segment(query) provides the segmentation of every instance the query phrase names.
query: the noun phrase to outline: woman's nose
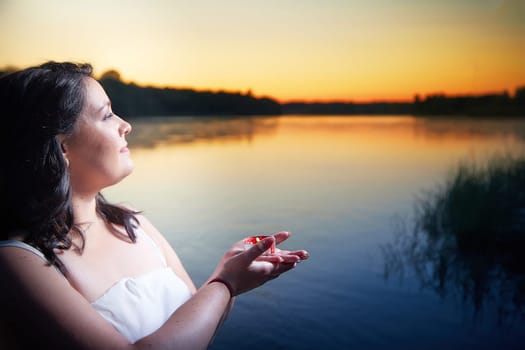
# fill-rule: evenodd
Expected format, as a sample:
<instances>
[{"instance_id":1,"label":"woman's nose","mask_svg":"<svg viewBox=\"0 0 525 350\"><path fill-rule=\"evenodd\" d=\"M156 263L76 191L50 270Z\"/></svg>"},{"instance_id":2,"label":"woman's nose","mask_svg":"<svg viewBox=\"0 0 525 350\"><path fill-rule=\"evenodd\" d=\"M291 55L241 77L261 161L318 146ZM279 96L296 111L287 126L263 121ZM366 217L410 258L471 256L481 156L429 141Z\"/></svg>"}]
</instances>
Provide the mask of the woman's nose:
<instances>
[{"instance_id":1,"label":"woman's nose","mask_svg":"<svg viewBox=\"0 0 525 350\"><path fill-rule=\"evenodd\" d=\"M130 133L132 129L132 128L131 124L122 119L121 118L121 122L120 131L122 135L126 135Z\"/></svg>"}]
</instances>

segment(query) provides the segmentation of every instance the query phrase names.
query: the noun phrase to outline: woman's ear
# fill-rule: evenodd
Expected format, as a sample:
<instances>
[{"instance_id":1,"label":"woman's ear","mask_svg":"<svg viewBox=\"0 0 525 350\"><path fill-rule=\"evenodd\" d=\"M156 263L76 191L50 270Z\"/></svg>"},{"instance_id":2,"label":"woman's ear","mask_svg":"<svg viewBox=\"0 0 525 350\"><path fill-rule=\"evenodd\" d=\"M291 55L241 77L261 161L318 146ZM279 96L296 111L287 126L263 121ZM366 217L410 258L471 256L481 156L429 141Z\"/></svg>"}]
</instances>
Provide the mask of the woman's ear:
<instances>
[{"instance_id":1,"label":"woman's ear","mask_svg":"<svg viewBox=\"0 0 525 350\"><path fill-rule=\"evenodd\" d=\"M63 134L59 134L55 136L55 139L58 144L59 144L63 153L66 153L67 149L66 142L66 136Z\"/></svg>"},{"instance_id":2,"label":"woman's ear","mask_svg":"<svg viewBox=\"0 0 525 350\"><path fill-rule=\"evenodd\" d=\"M69 167L69 161L67 157L67 150L66 139L64 135L60 134L56 136L56 140L59 145L62 152L63 157L67 167Z\"/></svg>"}]
</instances>

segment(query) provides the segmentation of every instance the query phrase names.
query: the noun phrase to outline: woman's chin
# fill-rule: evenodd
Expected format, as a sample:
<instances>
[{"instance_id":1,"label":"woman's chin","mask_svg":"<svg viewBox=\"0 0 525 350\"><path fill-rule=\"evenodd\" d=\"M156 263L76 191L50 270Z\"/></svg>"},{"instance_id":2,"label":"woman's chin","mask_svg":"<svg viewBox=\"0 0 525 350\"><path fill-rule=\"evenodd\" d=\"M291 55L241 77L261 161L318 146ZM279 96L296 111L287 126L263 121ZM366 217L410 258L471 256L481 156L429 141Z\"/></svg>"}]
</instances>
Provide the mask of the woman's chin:
<instances>
[{"instance_id":1,"label":"woman's chin","mask_svg":"<svg viewBox=\"0 0 525 350\"><path fill-rule=\"evenodd\" d=\"M123 169L120 175L115 183L117 183L121 181L127 177L132 173L134 169L134 165L132 161L130 160L129 162L125 162L127 163L121 168Z\"/></svg>"},{"instance_id":2,"label":"woman's chin","mask_svg":"<svg viewBox=\"0 0 525 350\"><path fill-rule=\"evenodd\" d=\"M131 160L129 164L128 164L126 169L124 173L125 173L124 177L126 177L130 175L133 171L134 169L134 165L132 161Z\"/></svg>"}]
</instances>

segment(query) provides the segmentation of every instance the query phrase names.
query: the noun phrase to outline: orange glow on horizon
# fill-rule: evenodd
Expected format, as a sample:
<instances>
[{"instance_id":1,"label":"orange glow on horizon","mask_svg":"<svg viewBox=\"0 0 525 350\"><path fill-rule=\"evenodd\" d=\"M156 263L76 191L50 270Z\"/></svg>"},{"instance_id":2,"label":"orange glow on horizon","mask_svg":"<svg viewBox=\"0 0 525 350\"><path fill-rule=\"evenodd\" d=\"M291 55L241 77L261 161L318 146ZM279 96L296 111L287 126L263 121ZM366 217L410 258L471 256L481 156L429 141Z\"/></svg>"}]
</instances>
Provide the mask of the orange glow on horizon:
<instances>
[{"instance_id":1,"label":"orange glow on horizon","mask_svg":"<svg viewBox=\"0 0 525 350\"><path fill-rule=\"evenodd\" d=\"M415 95L425 96L431 94L460 95L507 91L512 94L518 86L525 86L525 25L525 1L514 0L461 1L457 2L401 0L392 3L350 0L335 0L327 3L306 2L299 8L295 0L270 0L263 2L247 2L239 0L216 1L204 0L198 3L160 0L150 3L134 2L134 7L124 0L105 1L93 0L88 4L77 0L68 1L7 0L0 2L0 31L10 34L0 36L0 67L14 66L22 68L49 60L91 62L97 75L114 68L121 73L124 81L161 87L189 87L196 90L243 92L251 91L255 97L268 96L281 102L294 101L412 101Z\"/></svg>"}]
</instances>

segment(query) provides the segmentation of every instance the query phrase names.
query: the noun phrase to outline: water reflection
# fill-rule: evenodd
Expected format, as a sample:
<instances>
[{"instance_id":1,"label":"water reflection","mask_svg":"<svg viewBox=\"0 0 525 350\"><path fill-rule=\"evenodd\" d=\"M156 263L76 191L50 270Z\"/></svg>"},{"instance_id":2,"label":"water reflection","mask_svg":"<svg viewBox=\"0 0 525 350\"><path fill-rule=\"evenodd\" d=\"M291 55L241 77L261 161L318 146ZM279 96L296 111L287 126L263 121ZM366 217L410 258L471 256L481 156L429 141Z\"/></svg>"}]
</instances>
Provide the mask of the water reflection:
<instances>
[{"instance_id":1,"label":"water reflection","mask_svg":"<svg viewBox=\"0 0 525 350\"><path fill-rule=\"evenodd\" d=\"M415 119L414 128L415 135L421 135L426 138L435 138L440 139L450 137L471 139L475 137L480 138L495 137L499 138L506 137L514 137L520 140L525 140L525 124L522 118L478 118L477 119L456 117L452 118L429 117L431 118L419 118Z\"/></svg>"},{"instance_id":2,"label":"water reflection","mask_svg":"<svg viewBox=\"0 0 525 350\"><path fill-rule=\"evenodd\" d=\"M150 148L160 144L185 143L204 140L235 141L241 141L245 140L251 142L255 134L265 134L274 132L278 124L278 118L264 117L236 118L194 118L190 117L186 118L180 117L175 118L171 117L151 117L147 118L138 118L131 121L133 127L133 131L128 137L129 142L135 147L144 148Z\"/></svg>"},{"instance_id":3,"label":"water reflection","mask_svg":"<svg viewBox=\"0 0 525 350\"><path fill-rule=\"evenodd\" d=\"M315 133L346 134L356 134L367 133L391 135L398 134L400 138L410 139L414 137L429 141L454 141L479 139L486 140L492 139L522 142L525 138L525 124L522 118L494 118L490 119L446 118L433 117L429 118L402 116L285 116L278 117L263 116L259 117L216 118L208 117L152 117L134 118L131 122L133 126L133 132L127 137L133 147L149 148L162 144L185 143L200 141L246 141L250 142L258 135L272 135L276 133L278 128L286 127L288 131L300 132L315 129Z\"/></svg>"},{"instance_id":4,"label":"water reflection","mask_svg":"<svg viewBox=\"0 0 525 350\"><path fill-rule=\"evenodd\" d=\"M414 275L422 288L432 290L443 298L455 298L474 311L475 319L487 314L495 313L498 324L506 324L525 319L525 213L525 157L508 156L491 159L484 167L470 163L461 164L445 185L425 195L417 201L415 222L409 226L406 219L397 220L396 237L394 241L382 247L385 260L385 276L387 280L396 277L403 279L409 273Z\"/></svg>"},{"instance_id":5,"label":"water reflection","mask_svg":"<svg viewBox=\"0 0 525 350\"><path fill-rule=\"evenodd\" d=\"M480 259L479 268L474 254L458 250L453 239L443 235L432 238L420 228L412 238L413 226L399 229L401 245L394 246L389 279L396 275L396 256L404 265L405 278L403 287L376 278L385 265L383 259L376 259L377 246L392 238L391 213L405 213L412 209L415 194L442 181L459 159L472 158L481 161L490 155L510 149L513 154L525 148L525 142L510 131L519 128L514 120L494 118L490 135L478 130L489 129L484 123L473 119L471 124L460 122L454 131L453 120L428 120L406 116L343 117L323 116L282 116L273 118L242 119L172 118L132 121L134 129L130 136L141 134L144 140L137 144L130 140L131 152L135 165L134 173L120 184L107 189L106 196L116 202L125 202L145 212L174 247L197 285L205 282L216 263L230 243L249 233L274 232L285 228L295 234L285 248L305 247L313 258L289 275L242 297L217 338L213 349L313 348L348 349L504 348L523 343L523 322L509 331L492 327L493 314L472 328L461 310L455 307L453 296L471 303L475 289L481 316L500 305L491 299L507 301L501 305L516 313L513 297L523 306L523 289L509 267L497 269L498 263ZM417 293L412 288L418 281L429 284L427 288L443 293L443 302L432 292ZM421 278L414 278L415 267ZM148 140L148 134L155 138L155 142Z\"/></svg>"}]
</instances>

